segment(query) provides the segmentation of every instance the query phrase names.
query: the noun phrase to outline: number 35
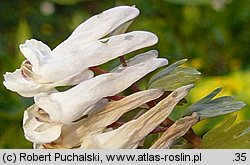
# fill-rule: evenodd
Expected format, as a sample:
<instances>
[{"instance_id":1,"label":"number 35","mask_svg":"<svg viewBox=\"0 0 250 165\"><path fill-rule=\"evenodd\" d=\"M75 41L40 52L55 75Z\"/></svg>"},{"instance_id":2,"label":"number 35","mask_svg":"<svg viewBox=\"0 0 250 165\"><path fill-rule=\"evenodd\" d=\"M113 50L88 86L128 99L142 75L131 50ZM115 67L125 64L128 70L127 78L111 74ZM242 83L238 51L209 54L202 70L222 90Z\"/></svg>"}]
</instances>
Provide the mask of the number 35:
<instances>
[{"instance_id":1,"label":"number 35","mask_svg":"<svg viewBox=\"0 0 250 165\"><path fill-rule=\"evenodd\" d=\"M235 153L236 159L235 157L234 161L246 161L246 153Z\"/></svg>"}]
</instances>

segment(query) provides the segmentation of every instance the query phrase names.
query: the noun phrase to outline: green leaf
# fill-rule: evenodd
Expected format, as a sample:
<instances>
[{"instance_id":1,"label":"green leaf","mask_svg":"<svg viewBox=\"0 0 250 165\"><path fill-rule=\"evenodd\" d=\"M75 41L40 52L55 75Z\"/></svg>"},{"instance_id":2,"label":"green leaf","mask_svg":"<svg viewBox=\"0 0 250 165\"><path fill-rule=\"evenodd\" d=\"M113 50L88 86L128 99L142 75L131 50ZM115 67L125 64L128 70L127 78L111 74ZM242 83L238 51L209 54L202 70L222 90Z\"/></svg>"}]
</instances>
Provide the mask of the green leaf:
<instances>
[{"instance_id":1,"label":"green leaf","mask_svg":"<svg viewBox=\"0 0 250 165\"><path fill-rule=\"evenodd\" d=\"M149 88L158 88L163 89L166 91L172 91L182 86L184 86L190 84L199 79L200 71L199 73L196 69L189 67L181 67L180 65L187 61L188 60L184 59L174 63L161 71L150 79L148 83Z\"/></svg>"},{"instance_id":2,"label":"green leaf","mask_svg":"<svg viewBox=\"0 0 250 165\"><path fill-rule=\"evenodd\" d=\"M231 125L235 122L237 116L235 115L226 120L226 121L216 128L212 129L208 133L204 135L203 140L202 147L207 149L210 148L217 149L215 148L222 149L233 149L250 148L250 132L245 132L246 130L250 128L250 121L245 121L241 122L234 126Z\"/></svg>"},{"instance_id":3,"label":"green leaf","mask_svg":"<svg viewBox=\"0 0 250 165\"><path fill-rule=\"evenodd\" d=\"M243 102L235 101L233 97L231 96L225 96L214 99L213 98L223 89L221 88L217 88L209 94L200 100L188 107L185 115L189 115L193 113L193 112L197 112L199 115L201 119L217 116L227 114L238 110L245 106L245 105Z\"/></svg>"}]
</instances>

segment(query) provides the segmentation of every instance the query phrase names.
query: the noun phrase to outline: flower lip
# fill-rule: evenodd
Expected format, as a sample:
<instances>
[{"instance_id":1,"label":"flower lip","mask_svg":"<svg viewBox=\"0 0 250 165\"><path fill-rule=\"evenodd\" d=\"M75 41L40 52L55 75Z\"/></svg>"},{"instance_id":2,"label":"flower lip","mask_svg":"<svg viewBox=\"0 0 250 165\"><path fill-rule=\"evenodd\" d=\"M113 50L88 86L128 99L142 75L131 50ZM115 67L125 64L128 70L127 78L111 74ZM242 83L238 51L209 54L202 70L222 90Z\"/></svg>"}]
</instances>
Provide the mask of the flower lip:
<instances>
[{"instance_id":1,"label":"flower lip","mask_svg":"<svg viewBox=\"0 0 250 165\"><path fill-rule=\"evenodd\" d=\"M37 111L41 111L38 113L42 113L43 110L41 110L35 105L33 105L24 111L23 124L23 128L26 139L28 139L28 140L39 144L48 143L55 140L60 136L61 132L62 124L58 123L51 123L42 121L38 121L40 120L40 118L38 119L36 115L37 115Z\"/></svg>"},{"instance_id":2,"label":"flower lip","mask_svg":"<svg viewBox=\"0 0 250 165\"><path fill-rule=\"evenodd\" d=\"M22 96L27 97L32 97L41 93L45 92L50 93L55 92L55 91L54 87L59 86L65 86L74 85L78 84L83 81L91 78L95 75L92 71L88 70L84 70L71 76L64 79L58 82L50 83L46 84L33 81L23 73L22 74L22 69L16 69L13 73L8 72L4 74L4 78L3 85L8 89L16 92Z\"/></svg>"},{"instance_id":3,"label":"flower lip","mask_svg":"<svg viewBox=\"0 0 250 165\"><path fill-rule=\"evenodd\" d=\"M38 115L43 116L50 117L44 119L47 120L55 122L60 122L61 115L62 115L60 111L60 104L57 104L59 103L52 101L50 97L48 97L49 95L45 93L42 93L34 97L34 100L36 104L39 108L40 110L40 115L38 111Z\"/></svg>"},{"instance_id":4,"label":"flower lip","mask_svg":"<svg viewBox=\"0 0 250 165\"><path fill-rule=\"evenodd\" d=\"M41 108L38 108L34 113L34 115L37 117L35 117L38 121L43 122L52 122L52 120L50 118L49 114Z\"/></svg>"},{"instance_id":5,"label":"flower lip","mask_svg":"<svg viewBox=\"0 0 250 165\"><path fill-rule=\"evenodd\" d=\"M21 67L21 73L24 78L32 78L32 63L31 65L30 61L26 60L22 62Z\"/></svg>"},{"instance_id":6,"label":"flower lip","mask_svg":"<svg viewBox=\"0 0 250 165\"><path fill-rule=\"evenodd\" d=\"M51 54L51 50L47 45L40 41L38 41L34 39L29 39L31 40L26 40L24 44L20 44L19 46L20 50L22 53L26 58L33 66L34 68L32 69L38 69L39 66L41 61L47 56L50 56Z\"/></svg>"}]
</instances>

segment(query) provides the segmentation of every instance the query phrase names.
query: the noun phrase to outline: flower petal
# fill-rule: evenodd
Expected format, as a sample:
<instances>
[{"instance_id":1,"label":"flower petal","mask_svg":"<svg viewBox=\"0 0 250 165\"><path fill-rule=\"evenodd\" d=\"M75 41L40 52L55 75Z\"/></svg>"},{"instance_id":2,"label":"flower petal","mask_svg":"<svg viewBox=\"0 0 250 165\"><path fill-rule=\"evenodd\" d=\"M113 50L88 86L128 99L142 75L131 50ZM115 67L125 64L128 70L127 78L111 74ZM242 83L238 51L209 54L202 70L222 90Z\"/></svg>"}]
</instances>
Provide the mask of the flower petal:
<instances>
[{"instance_id":1,"label":"flower petal","mask_svg":"<svg viewBox=\"0 0 250 165\"><path fill-rule=\"evenodd\" d=\"M49 93L50 93L55 90L53 88L49 83L48 85L40 84L37 83L29 80L25 78L22 74L20 69L17 69L16 71L12 73L8 72L5 74L4 75L4 79L3 83L6 88L10 90L14 91L18 93L22 96L27 97L32 97L35 95L44 91L46 91Z\"/></svg>"},{"instance_id":2,"label":"flower petal","mask_svg":"<svg viewBox=\"0 0 250 165\"><path fill-rule=\"evenodd\" d=\"M150 148L151 149L156 149L169 148L173 141L184 135L189 129L199 121L199 117L198 117L197 113L193 113L192 116L189 116L182 118L174 123L174 124L165 131L161 136Z\"/></svg>"},{"instance_id":3,"label":"flower petal","mask_svg":"<svg viewBox=\"0 0 250 165\"><path fill-rule=\"evenodd\" d=\"M62 124L54 123L50 123L42 122L38 121L35 115L34 114L37 109L37 107L35 106L31 106L24 112L23 123L23 127L26 139L33 142L41 144L51 142L55 140L60 136L61 132Z\"/></svg>"},{"instance_id":4,"label":"flower petal","mask_svg":"<svg viewBox=\"0 0 250 165\"><path fill-rule=\"evenodd\" d=\"M19 46L20 50L22 53L28 60L33 66L38 67L40 63L41 60L46 56L50 56L51 54L51 49L45 44L40 41L34 40L36 39L32 39L30 40L26 40L26 41L24 44L20 44Z\"/></svg>"},{"instance_id":5,"label":"flower petal","mask_svg":"<svg viewBox=\"0 0 250 165\"><path fill-rule=\"evenodd\" d=\"M74 50L74 54L78 56L81 61L88 61L84 66L88 68L88 67L95 66L102 64L118 57L127 54L136 50L151 46L157 43L158 39L156 35L152 33L144 31L134 31L132 32L118 35L107 38L97 41L92 42L87 45L83 48L81 48Z\"/></svg>"},{"instance_id":6,"label":"flower petal","mask_svg":"<svg viewBox=\"0 0 250 165\"><path fill-rule=\"evenodd\" d=\"M64 86L75 85L81 83L81 82L92 78L93 76L94 78L94 74L93 71L89 70L83 70L79 72L69 76L64 79L61 80L57 82L51 83L54 85L52 85L53 87L60 86Z\"/></svg>"},{"instance_id":7,"label":"flower petal","mask_svg":"<svg viewBox=\"0 0 250 165\"><path fill-rule=\"evenodd\" d=\"M151 50L149 51L148 51L144 53L139 54L127 60L126 61L127 66L131 66L139 63L144 62L152 58L154 58L158 57L158 51L156 50ZM119 69L124 67L121 65L120 65L116 67L109 72L116 72L118 71L119 73Z\"/></svg>"},{"instance_id":8,"label":"flower petal","mask_svg":"<svg viewBox=\"0 0 250 165\"><path fill-rule=\"evenodd\" d=\"M160 102L154 107L142 115L138 118L127 123L115 130L105 133L91 136L86 138L83 142L81 146L83 148L110 148L108 149L117 148L136 148L142 139L146 136L166 118L172 111L175 106L181 99L187 95L189 91L194 85L188 85L177 89L174 91L166 98Z\"/></svg>"},{"instance_id":9,"label":"flower petal","mask_svg":"<svg viewBox=\"0 0 250 165\"><path fill-rule=\"evenodd\" d=\"M87 43L91 41L97 40L105 36L124 23L133 19L139 15L139 11L137 8L128 6L120 6L105 11L88 19L88 20L78 26L70 36L70 37L59 45L53 50L53 54L58 55L64 54L69 52L70 51L82 46Z\"/></svg>"},{"instance_id":10,"label":"flower petal","mask_svg":"<svg viewBox=\"0 0 250 165\"><path fill-rule=\"evenodd\" d=\"M94 76L93 72L89 70L85 70L79 73L73 75L62 80L58 82L44 84L46 83L39 83L35 81L25 78L22 74L22 72L19 68L12 73L8 72L4 74L4 79L3 83L6 88L19 94L24 97L32 97L41 93L45 92L50 93L55 92L55 91L54 87L59 86L74 85L78 84L83 81L91 78Z\"/></svg>"},{"instance_id":11,"label":"flower petal","mask_svg":"<svg viewBox=\"0 0 250 165\"><path fill-rule=\"evenodd\" d=\"M120 25L128 21L133 19L139 15L139 10L136 8L132 6L119 6L112 8L102 12L102 13L99 14L92 17L77 27L71 35L72 36L76 35L76 34L84 32L89 30L93 30L93 34L94 32L96 36L97 34L95 33L101 33L100 37L102 37L106 35L110 32L112 31ZM103 31L108 31L104 33ZM97 39L99 38L95 38L93 39ZM91 35L93 35L92 32Z\"/></svg>"}]
</instances>

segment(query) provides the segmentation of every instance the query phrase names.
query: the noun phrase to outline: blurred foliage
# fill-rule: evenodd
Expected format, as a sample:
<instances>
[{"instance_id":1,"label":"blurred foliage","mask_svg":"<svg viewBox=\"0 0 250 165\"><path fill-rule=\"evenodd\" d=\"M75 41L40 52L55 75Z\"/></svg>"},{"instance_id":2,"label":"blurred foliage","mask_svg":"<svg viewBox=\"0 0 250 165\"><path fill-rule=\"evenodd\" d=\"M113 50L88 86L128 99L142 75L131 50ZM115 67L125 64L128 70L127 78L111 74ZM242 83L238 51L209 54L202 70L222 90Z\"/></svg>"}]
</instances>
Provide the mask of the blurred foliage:
<instances>
[{"instance_id":1,"label":"blurred foliage","mask_svg":"<svg viewBox=\"0 0 250 165\"><path fill-rule=\"evenodd\" d=\"M129 30L146 30L151 31L157 34L159 38L159 42L154 48L159 50L160 56L168 58L171 63L179 60L185 58L189 59L186 65L196 68L201 72L203 77L197 82L197 87L193 89L188 99L189 104L200 99L219 86L224 87L222 93L223 94L236 96L236 100L240 100L246 102L247 106L238 112L238 121L245 119L250 119L250 99L250 90L249 86L250 74L249 42L250 36L250 1L246 0L139 0L51 0L45 1L11 0L13 1L2 0L0 6L0 75L2 75L7 71L13 71L20 66L20 64L24 58L20 53L18 47L19 44L30 38L35 38L47 43L52 49L61 42L66 39L76 26L91 16L101 12L106 9L119 5L136 5L141 11L139 18L135 20ZM0 84L0 148L30 148L31 144L24 139L23 135L21 122L24 109L32 104L32 99L22 98L15 93L8 91ZM217 118L202 121L195 127L195 131L200 134L204 134L225 117L223 116ZM111 64L102 66L109 69L118 64L118 60L114 60ZM3 76L0 76L0 81L3 82Z\"/></svg>"},{"instance_id":2,"label":"blurred foliage","mask_svg":"<svg viewBox=\"0 0 250 165\"><path fill-rule=\"evenodd\" d=\"M245 132L246 130L250 128L250 121L245 121L241 122L234 126L232 126L232 125L236 119L236 116L233 116L229 118L219 126L213 129L206 134L204 135L203 142L203 148L222 149L237 149L241 148L248 149L250 148L249 138L250 140L250 132Z\"/></svg>"}]
</instances>

